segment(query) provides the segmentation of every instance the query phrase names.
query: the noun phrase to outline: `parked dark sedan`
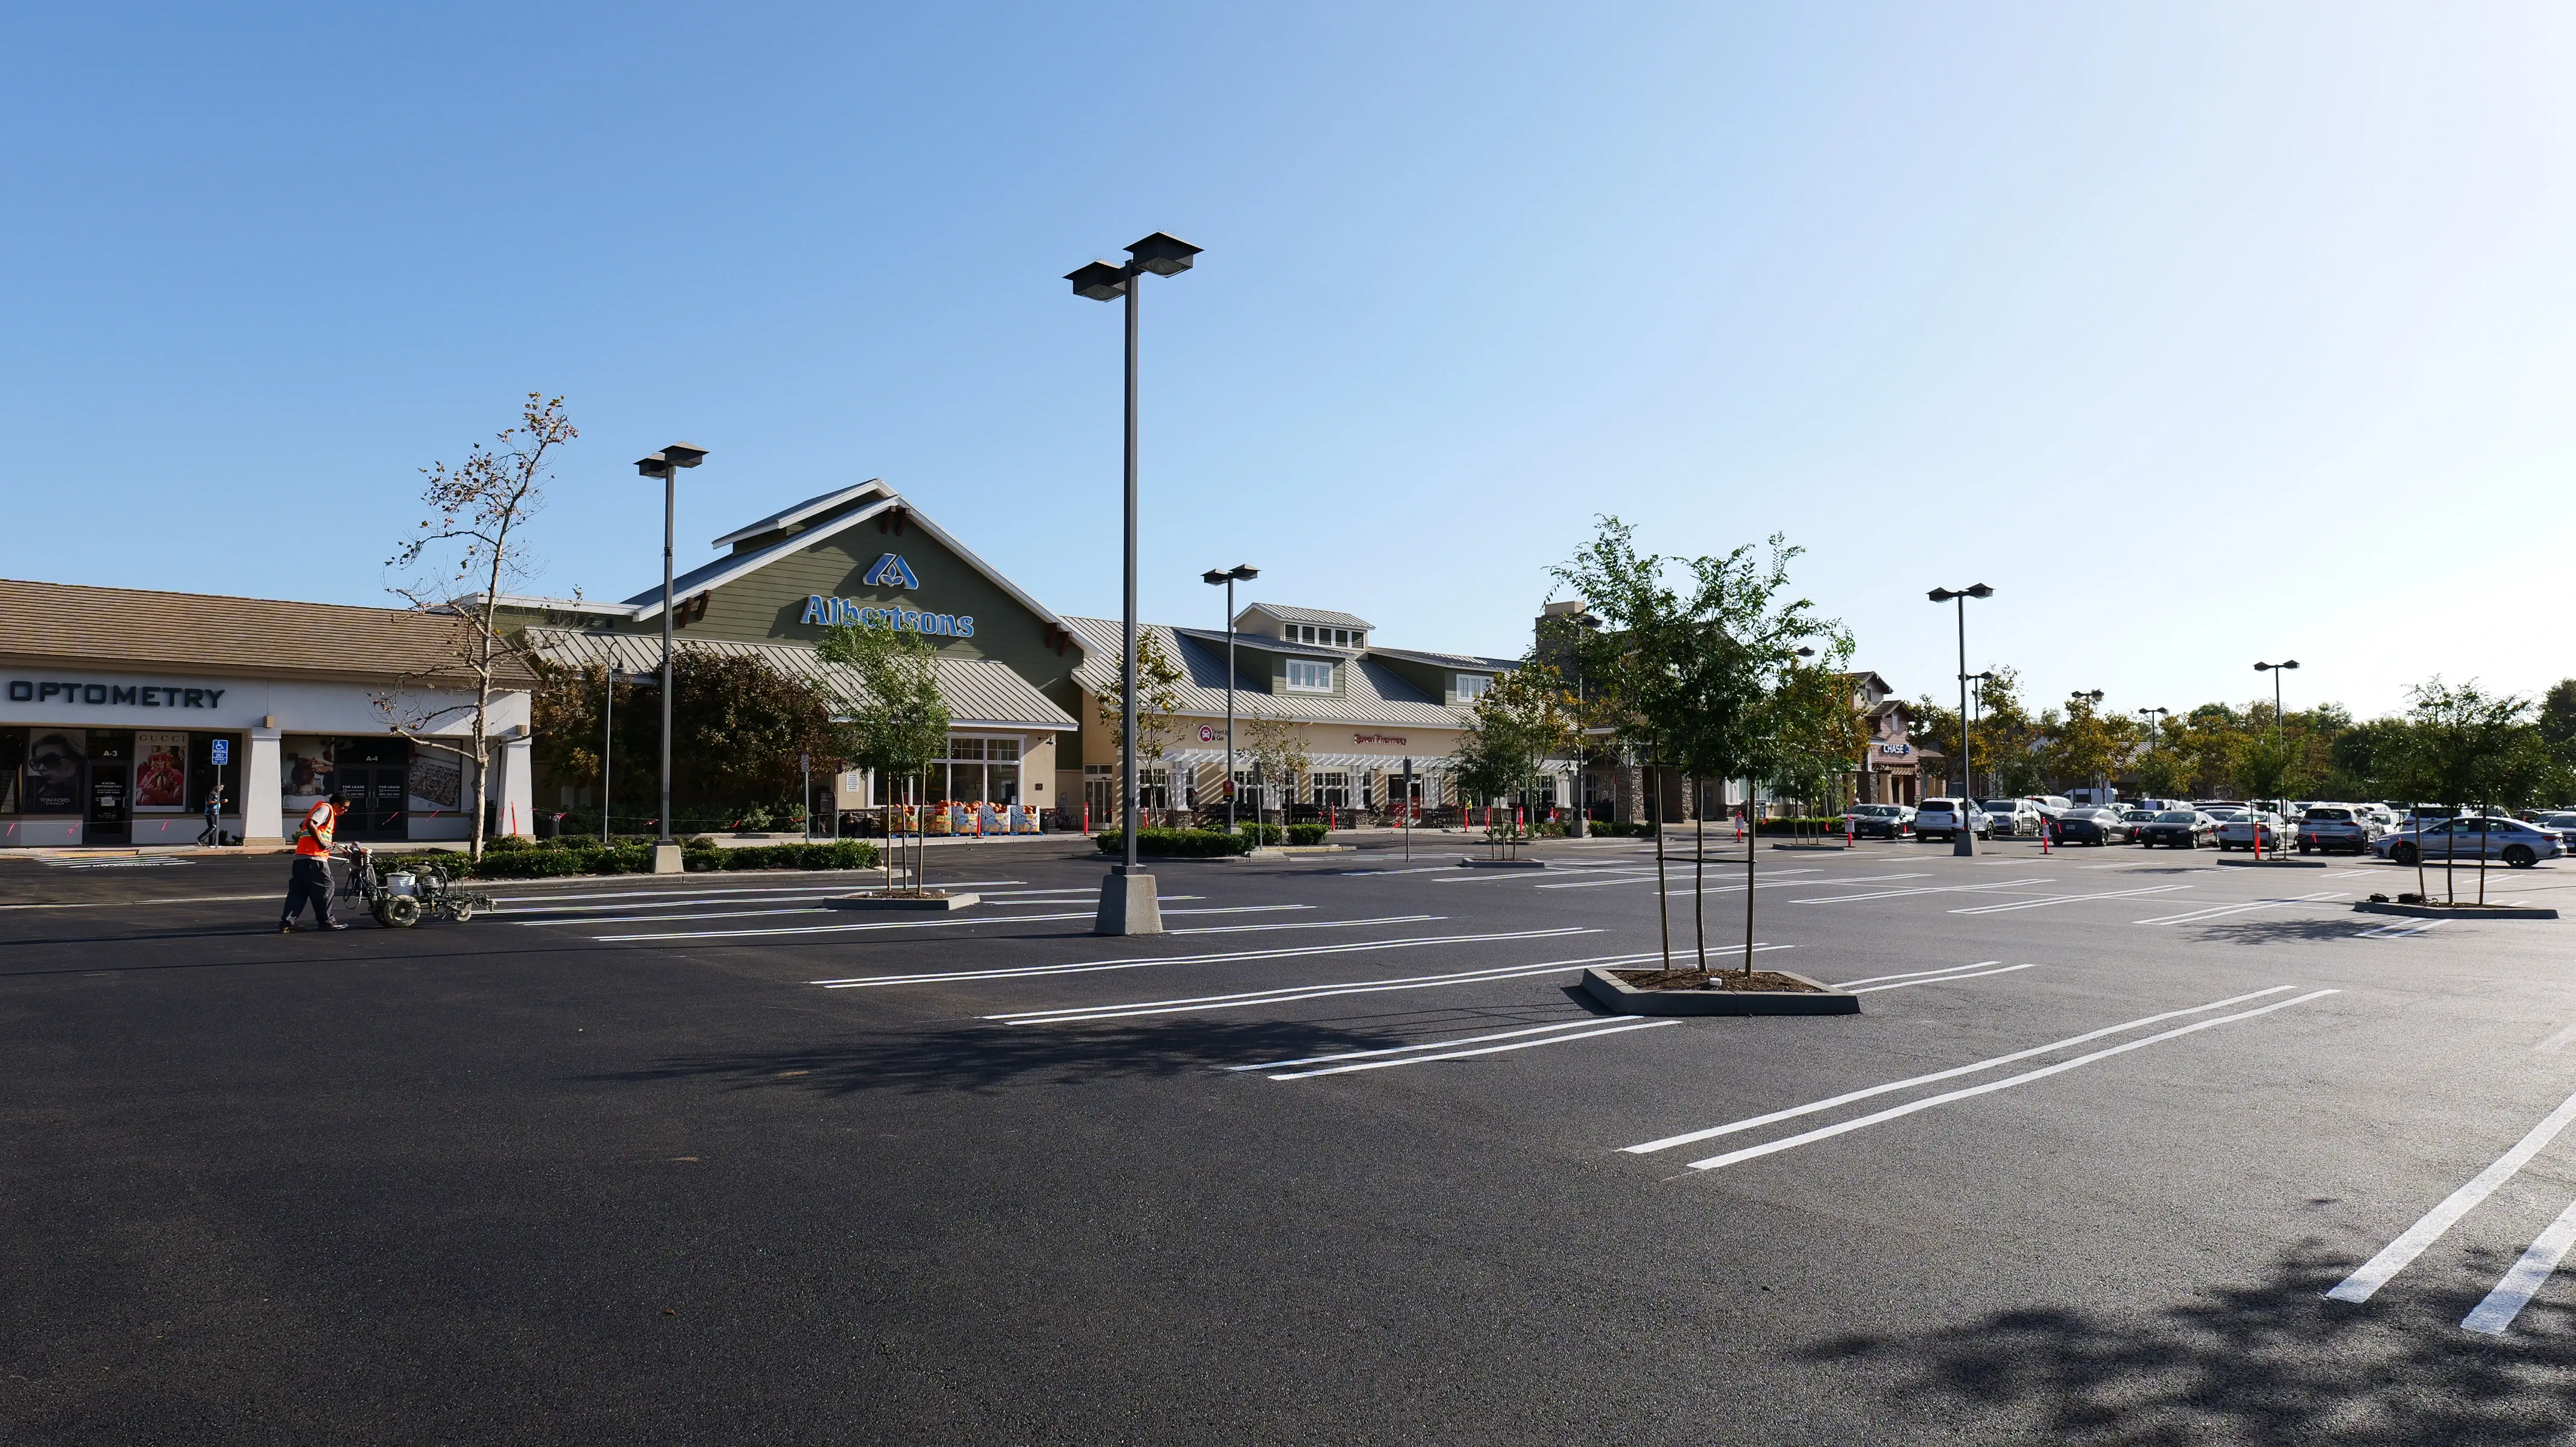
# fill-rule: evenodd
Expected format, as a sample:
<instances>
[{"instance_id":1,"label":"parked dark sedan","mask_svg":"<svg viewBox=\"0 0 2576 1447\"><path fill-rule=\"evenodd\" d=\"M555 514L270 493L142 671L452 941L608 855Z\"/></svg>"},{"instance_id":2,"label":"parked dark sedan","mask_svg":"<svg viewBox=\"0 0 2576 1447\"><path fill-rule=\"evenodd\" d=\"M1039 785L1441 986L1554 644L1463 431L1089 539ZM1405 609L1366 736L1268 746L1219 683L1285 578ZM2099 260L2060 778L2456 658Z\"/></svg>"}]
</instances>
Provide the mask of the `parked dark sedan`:
<instances>
[{"instance_id":1,"label":"parked dark sedan","mask_svg":"<svg viewBox=\"0 0 2576 1447\"><path fill-rule=\"evenodd\" d=\"M2065 810L2056 821L2057 840L2064 844L2105 845L2116 842L2130 842L2136 838L2136 826L2126 821L2117 810L2077 806Z\"/></svg>"},{"instance_id":2,"label":"parked dark sedan","mask_svg":"<svg viewBox=\"0 0 2576 1447\"><path fill-rule=\"evenodd\" d=\"M1909 839L1913 837L1915 809L1899 804L1862 804L1852 807L1847 816L1852 836L1861 838Z\"/></svg>"},{"instance_id":3,"label":"parked dark sedan","mask_svg":"<svg viewBox=\"0 0 2576 1447\"><path fill-rule=\"evenodd\" d=\"M2205 842L2216 843L2219 826L2218 821L2210 815L2194 810L2163 811L2139 829L2139 843L2143 846L2163 845L2196 849Z\"/></svg>"}]
</instances>

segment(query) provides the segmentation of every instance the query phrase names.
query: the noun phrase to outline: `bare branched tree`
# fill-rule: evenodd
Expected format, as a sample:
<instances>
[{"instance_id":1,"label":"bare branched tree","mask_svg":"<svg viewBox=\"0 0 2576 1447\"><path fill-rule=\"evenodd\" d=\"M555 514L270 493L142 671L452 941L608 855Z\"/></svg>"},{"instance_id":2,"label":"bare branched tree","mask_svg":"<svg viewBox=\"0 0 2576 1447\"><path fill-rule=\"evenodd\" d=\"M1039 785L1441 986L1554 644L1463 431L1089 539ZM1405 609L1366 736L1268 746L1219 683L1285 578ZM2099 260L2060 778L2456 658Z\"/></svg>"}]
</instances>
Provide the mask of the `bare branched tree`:
<instances>
[{"instance_id":1,"label":"bare branched tree","mask_svg":"<svg viewBox=\"0 0 2576 1447\"><path fill-rule=\"evenodd\" d=\"M506 585L522 581L530 571L517 533L543 505L550 453L579 436L563 410L563 399L528 393L519 425L499 432L492 444L477 444L459 465L436 462L424 470L423 503L432 514L386 563L412 575L388 588L416 611L458 619L459 662L474 681L473 702L422 708L404 706L409 687L422 681L406 677L376 701L398 732L418 745L456 754L472 763L472 855L484 852L491 748L489 722L496 672L512 662L512 643L499 631L498 610ZM463 747L429 731L471 712L471 741Z\"/></svg>"}]
</instances>

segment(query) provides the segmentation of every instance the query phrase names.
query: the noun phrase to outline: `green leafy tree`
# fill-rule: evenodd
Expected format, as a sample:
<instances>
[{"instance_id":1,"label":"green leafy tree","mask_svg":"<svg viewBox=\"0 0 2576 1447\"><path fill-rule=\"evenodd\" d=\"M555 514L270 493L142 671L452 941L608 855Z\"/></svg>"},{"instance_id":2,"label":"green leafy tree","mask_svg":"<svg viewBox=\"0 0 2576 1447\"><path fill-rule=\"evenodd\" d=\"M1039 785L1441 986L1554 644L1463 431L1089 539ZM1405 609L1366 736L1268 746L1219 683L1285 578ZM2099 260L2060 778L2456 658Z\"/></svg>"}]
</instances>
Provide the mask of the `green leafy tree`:
<instances>
[{"instance_id":1,"label":"green leafy tree","mask_svg":"<svg viewBox=\"0 0 2576 1447\"><path fill-rule=\"evenodd\" d=\"M2576 762L2576 678L2561 680L2550 687L2540 701L2537 724L2542 741L2556 757L2563 761Z\"/></svg>"},{"instance_id":2,"label":"green leafy tree","mask_svg":"<svg viewBox=\"0 0 2576 1447\"><path fill-rule=\"evenodd\" d=\"M1466 727L1451 758L1452 776L1464 791L1478 797L1535 796L1548 759L1572 751L1578 737L1572 700L1556 667L1527 660L1518 668L1496 678L1490 690L1474 699L1465 714Z\"/></svg>"},{"instance_id":3,"label":"green leafy tree","mask_svg":"<svg viewBox=\"0 0 2576 1447\"><path fill-rule=\"evenodd\" d=\"M895 783L917 783L945 751L951 716L936 668L936 650L918 634L888 628L845 624L828 627L816 650L823 661L848 668L856 687L842 690L836 701L846 721L843 730L849 760L874 771L879 779L886 829L887 890L895 888L893 856L898 835L893 814ZM917 889L920 875L916 864L911 875Z\"/></svg>"},{"instance_id":4,"label":"green leafy tree","mask_svg":"<svg viewBox=\"0 0 2576 1447\"><path fill-rule=\"evenodd\" d=\"M1305 744L1303 729L1296 723L1273 715L1255 704L1244 728L1245 744L1243 752L1249 755L1262 778L1265 795L1255 803L1263 820L1269 823L1266 790L1273 787L1285 791L1293 789L1296 780L1311 769L1311 758Z\"/></svg>"},{"instance_id":5,"label":"green leafy tree","mask_svg":"<svg viewBox=\"0 0 2576 1447\"><path fill-rule=\"evenodd\" d=\"M2526 805L2558 779L2545 740L2531 718L2531 701L2518 696L2489 694L2473 681L2448 686L2438 677L2409 689L2408 727L2394 773L2406 797L2457 808ZM2483 854L2480 850L2480 896L2483 900ZM2419 891L2423 859L2418 849Z\"/></svg>"},{"instance_id":6,"label":"green leafy tree","mask_svg":"<svg viewBox=\"0 0 2576 1447\"><path fill-rule=\"evenodd\" d=\"M1179 707L1179 689L1185 677L1181 667L1160 644L1152 630L1140 629L1136 663L1138 687L1136 756L1140 773L1159 771L1181 725L1175 715ZM1124 753L1124 689L1123 672L1113 675L1098 699L1098 716L1107 734L1111 750Z\"/></svg>"}]
</instances>

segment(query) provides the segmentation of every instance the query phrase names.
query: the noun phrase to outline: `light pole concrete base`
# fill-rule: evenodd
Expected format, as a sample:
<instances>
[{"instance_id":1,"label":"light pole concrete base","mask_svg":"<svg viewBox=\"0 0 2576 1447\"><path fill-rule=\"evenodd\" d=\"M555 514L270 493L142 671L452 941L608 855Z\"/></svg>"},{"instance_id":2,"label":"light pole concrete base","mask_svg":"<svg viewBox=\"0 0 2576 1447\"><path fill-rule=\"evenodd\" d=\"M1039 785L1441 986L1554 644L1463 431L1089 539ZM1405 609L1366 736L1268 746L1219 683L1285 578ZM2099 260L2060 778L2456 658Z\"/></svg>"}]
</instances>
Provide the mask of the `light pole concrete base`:
<instances>
[{"instance_id":1,"label":"light pole concrete base","mask_svg":"<svg viewBox=\"0 0 2576 1447\"><path fill-rule=\"evenodd\" d=\"M1103 881L1094 928L1096 935L1142 935L1163 933L1155 880L1149 872L1130 873L1119 865Z\"/></svg>"},{"instance_id":2,"label":"light pole concrete base","mask_svg":"<svg viewBox=\"0 0 2576 1447\"><path fill-rule=\"evenodd\" d=\"M1976 838L1972 831L1963 830L1954 835L1954 857L1972 857L1976 855Z\"/></svg>"},{"instance_id":3,"label":"light pole concrete base","mask_svg":"<svg viewBox=\"0 0 2576 1447\"><path fill-rule=\"evenodd\" d=\"M653 846L651 873L656 874L677 874L683 872L682 847L676 843L668 844L657 844Z\"/></svg>"}]
</instances>

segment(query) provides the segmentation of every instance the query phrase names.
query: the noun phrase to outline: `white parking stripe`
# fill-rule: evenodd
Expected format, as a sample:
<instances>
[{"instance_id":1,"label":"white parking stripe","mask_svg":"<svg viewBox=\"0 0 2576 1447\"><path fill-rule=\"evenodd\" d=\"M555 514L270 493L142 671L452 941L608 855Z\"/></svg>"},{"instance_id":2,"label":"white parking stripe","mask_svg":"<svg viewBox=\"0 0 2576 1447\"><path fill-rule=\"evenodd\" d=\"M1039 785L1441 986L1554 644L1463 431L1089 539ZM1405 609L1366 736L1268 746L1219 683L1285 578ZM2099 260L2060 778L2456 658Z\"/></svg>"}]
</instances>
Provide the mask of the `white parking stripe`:
<instances>
[{"instance_id":1,"label":"white parking stripe","mask_svg":"<svg viewBox=\"0 0 2576 1447\"><path fill-rule=\"evenodd\" d=\"M2069 894L2000 904L1954 909L1948 912L1955 914L1985 914L2024 910L2089 900L2123 898L2164 893L2196 887L2188 884L2172 884L2137 889L2086 894Z\"/></svg>"},{"instance_id":2,"label":"white parking stripe","mask_svg":"<svg viewBox=\"0 0 2576 1447\"><path fill-rule=\"evenodd\" d=\"M2341 897L2342 891L2322 891L2295 897L2266 899L2244 904L2208 908L2174 915L2135 920L2132 924L2160 924L2193 922L2232 914Z\"/></svg>"},{"instance_id":3,"label":"white parking stripe","mask_svg":"<svg viewBox=\"0 0 2576 1447\"><path fill-rule=\"evenodd\" d=\"M2576 1203L2572 1203L2542 1231L2487 1296L2459 1323L2464 1329L2489 1334L2502 1334L2548 1279L2572 1245L2576 1245Z\"/></svg>"},{"instance_id":4,"label":"white parking stripe","mask_svg":"<svg viewBox=\"0 0 2576 1447\"><path fill-rule=\"evenodd\" d=\"M2362 1304L2471 1210L2516 1173L2572 1121L2576 1121L2576 1095L2571 1095L2512 1147L2425 1214L2355 1272L2325 1294L2326 1298Z\"/></svg>"},{"instance_id":5,"label":"white parking stripe","mask_svg":"<svg viewBox=\"0 0 2576 1447\"><path fill-rule=\"evenodd\" d=\"M608 911L728 904L783 904L805 899L827 899L845 896L854 891L842 888L832 890L764 891L743 891L714 896L653 899L621 898L615 903L588 905L562 905L529 909L504 909L507 913L564 917L562 922L579 923L586 916Z\"/></svg>"},{"instance_id":6,"label":"white parking stripe","mask_svg":"<svg viewBox=\"0 0 2576 1447\"><path fill-rule=\"evenodd\" d=\"M1288 1003L1353 994L1386 992L1505 981L1567 972L1593 966L1635 965L1659 959L1658 951L1571 959L1524 966L1491 967L1454 973L1312 986L1277 987L1265 990L1107 1006L1066 1007L1052 1010L1011 1013L983 1017L1011 1024L1053 1024ZM1788 949L1792 946L1759 943L1756 953ZM1711 953L1741 952L1742 946L1729 946Z\"/></svg>"},{"instance_id":7,"label":"white parking stripe","mask_svg":"<svg viewBox=\"0 0 2576 1447\"><path fill-rule=\"evenodd\" d=\"M754 937L968 926L983 924L1053 921L1094 917L1095 911L1009 916L979 916L969 915L917 921L903 920L828 926L769 928L645 934L623 934L593 937L603 942Z\"/></svg>"},{"instance_id":8,"label":"white parking stripe","mask_svg":"<svg viewBox=\"0 0 2576 1447\"><path fill-rule=\"evenodd\" d=\"M1846 989L1856 986L1874 984L1884 981L1909 979L1947 974L1955 972L1980 969L1999 964L2001 960L1990 960L1927 970L1896 973L1837 983L1833 988Z\"/></svg>"},{"instance_id":9,"label":"white parking stripe","mask_svg":"<svg viewBox=\"0 0 2576 1447\"><path fill-rule=\"evenodd\" d=\"M594 927L601 924L640 922L686 922L718 919L825 913L833 912L827 905L685 914L658 914L615 916L585 916L513 921L520 927Z\"/></svg>"},{"instance_id":10,"label":"white parking stripe","mask_svg":"<svg viewBox=\"0 0 2576 1447\"><path fill-rule=\"evenodd\" d=\"M2217 1026L2249 1019L2340 992L2327 988L2234 1014L2204 1020L2055 1063L2021 1074L1912 1101L1857 1118L1689 1163L1691 1170L1713 1170L1860 1130L1938 1106L2027 1084L2095 1062Z\"/></svg>"},{"instance_id":11,"label":"white parking stripe","mask_svg":"<svg viewBox=\"0 0 2576 1447\"><path fill-rule=\"evenodd\" d=\"M1399 923L1415 923L1442 920L1448 917L1424 914L1362 919L1259 923L1255 924L1199 927L1164 931L1168 935L1177 936L1298 929L1341 928ZM1311 908L1311 906L1292 906L1296 908Z\"/></svg>"},{"instance_id":12,"label":"white parking stripe","mask_svg":"<svg viewBox=\"0 0 2576 1447\"><path fill-rule=\"evenodd\" d=\"M2572 1042L2576 1042L2576 1023L2572 1023L2542 1040L2533 1047L2536 1053L2556 1053Z\"/></svg>"},{"instance_id":13,"label":"white parking stripe","mask_svg":"<svg viewBox=\"0 0 2576 1447\"><path fill-rule=\"evenodd\" d=\"M1224 1072L1233 1073L1390 1056L1457 1045L1474 1044L1567 1030L1599 1024L1598 1018L1589 1016L1550 1024L1474 1036L1421 1042L1405 1045L1343 1052L1291 1059L1220 1067Z\"/></svg>"},{"instance_id":14,"label":"white parking stripe","mask_svg":"<svg viewBox=\"0 0 2576 1447\"><path fill-rule=\"evenodd\" d=\"M1313 1070L1269 1075L1264 1078L1276 1081L1295 1080L1479 1056L1680 1024L1680 1020L1667 1018L1621 1024L1572 1034L1560 1034L1510 1045L1500 1045L1336 1066Z\"/></svg>"},{"instance_id":15,"label":"white parking stripe","mask_svg":"<svg viewBox=\"0 0 2576 1447\"><path fill-rule=\"evenodd\" d=\"M2033 877L1970 885L1924 887L1873 892L1847 896L1819 897L1790 901L1797 903L1845 903L1949 892L1982 892L2033 884L2054 883L2054 879Z\"/></svg>"},{"instance_id":16,"label":"white parking stripe","mask_svg":"<svg viewBox=\"0 0 2576 1447\"><path fill-rule=\"evenodd\" d=\"M2357 933L2353 938L2364 939L2389 939L2404 938L2418 935L2451 922L2443 919L2434 919L2405 924L2394 923L2377 926Z\"/></svg>"},{"instance_id":17,"label":"white parking stripe","mask_svg":"<svg viewBox=\"0 0 2576 1447\"><path fill-rule=\"evenodd\" d=\"M752 886L728 887L694 882L656 889L609 892L593 890L563 894L496 897L496 903L503 905L569 900L652 898L682 895L740 896L744 895L843 892L872 887L867 875L883 876L876 871L854 871L838 885L815 883L792 886ZM938 882L934 887L950 889L991 885L1017 885L1025 882L1018 880ZM669 899L674 903L718 902L709 898Z\"/></svg>"},{"instance_id":18,"label":"white parking stripe","mask_svg":"<svg viewBox=\"0 0 2576 1447\"><path fill-rule=\"evenodd\" d=\"M1595 927L1560 927L1541 930L1425 937L1307 947L1159 957L1141 957L1060 965L1012 967L982 970L817 980L808 983L834 989L1031 977L1175 964L1232 962L1358 952L1430 945L1560 937L1603 932Z\"/></svg>"},{"instance_id":19,"label":"white parking stripe","mask_svg":"<svg viewBox=\"0 0 2576 1447\"><path fill-rule=\"evenodd\" d=\"M1656 876L1651 870L1617 878L1558 884L1543 884L1536 887L1545 889L1591 888L1617 884L1652 882ZM1693 863L1687 856L1668 861L1671 866L1667 874L1677 872ZM1771 871L1775 874L1813 874L1820 871L1812 868ZM1796 881L1800 883L1815 883L1820 881ZM1734 861L1729 861L1730 868Z\"/></svg>"},{"instance_id":20,"label":"white parking stripe","mask_svg":"<svg viewBox=\"0 0 2576 1447\"><path fill-rule=\"evenodd\" d=\"M2284 985L2195 1006L2158 1013L1995 1057L1863 1089L1713 1127L1701 1129L1623 1148L1626 1153L1646 1154L1756 1128L1910 1088L1980 1072L2152 1024L2224 1008L2298 988Z\"/></svg>"},{"instance_id":21,"label":"white parking stripe","mask_svg":"<svg viewBox=\"0 0 2576 1447\"><path fill-rule=\"evenodd\" d=\"M1947 984L1958 980L1971 979L2014 972L2036 967L2032 962L1970 973L1949 975L1931 978L1868 986L1850 991L1854 994L1925 985Z\"/></svg>"}]
</instances>

